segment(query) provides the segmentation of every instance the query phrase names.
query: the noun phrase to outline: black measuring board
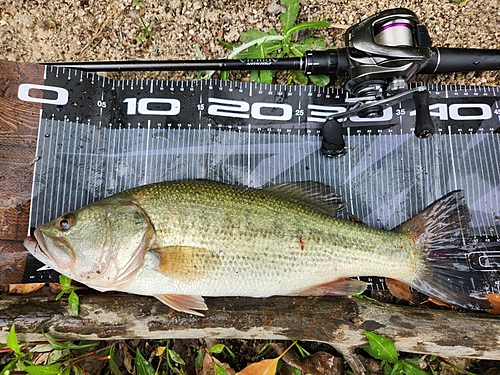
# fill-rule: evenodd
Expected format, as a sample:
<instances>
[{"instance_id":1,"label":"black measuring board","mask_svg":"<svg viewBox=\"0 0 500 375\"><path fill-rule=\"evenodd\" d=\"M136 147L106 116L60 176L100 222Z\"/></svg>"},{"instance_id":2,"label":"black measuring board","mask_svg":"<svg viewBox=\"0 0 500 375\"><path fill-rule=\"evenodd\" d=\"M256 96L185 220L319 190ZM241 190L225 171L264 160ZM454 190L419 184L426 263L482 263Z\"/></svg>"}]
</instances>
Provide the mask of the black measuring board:
<instances>
[{"instance_id":1,"label":"black measuring board","mask_svg":"<svg viewBox=\"0 0 500 375\"><path fill-rule=\"evenodd\" d=\"M463 189L472 214L471 228L463 230L469 245L479 248L469 261L485 272L486 284L478 282L484 292L500 293L497 272L500 262L500 150L499 89L493 87L429 86L431 114L438 132L428 139L418 139L413 134L415 110L411 99L386 108L381 119L350 117L343 122L348 151L346 157L327 159L320 153L322 124L329 115L345 111L345 93L342 89L307 86L287 86L211 80L205 81L112 80L98 75L65 68L46 67L45 86L26 84L20 91L20 99L31 100L30 89L43 90L43 108L41 114L34 177L30 223L33 228L62 214L128 188L158 181L203 178L251 187L262 187L290 181L315 180L333 186L344 197L349 211L368 225L389 230L412 217L432 202L453 190ZM373 278L374 289L385 288L380 278ZM43 279L43 273L26 275L25 279Z\"/></svg>"},{"instance_id":2,"label":"black measuring board","mask_svg":"<svg viewBox=\"0 0 500 375\"><path fill-rule=\"evenodd\" d=\"M59 121L89 123L95 126L115 128L144 128L150 126L165 128L195 128L199 129L216 128L272 132L286 132L294 134L315 133L319 132L327 116L347 110L344 101L347 93L341 88L323 88L315 86L287 86L283 85L211 80L205 81L170 81L137 79L118 81L94 74L76 70L52 66L47 67L44 92L46 100L42 117ZM457 133L500 132L499 109L500 93L498 88L490 87L430 85L430 113L439 131ZM399 133L408 134L413 132L415 109L411 98L386 109L380 118L363 118L352 116L344 121L344 128L351 128L351 134L378 134Z\"/></svg>"}]
</instances>

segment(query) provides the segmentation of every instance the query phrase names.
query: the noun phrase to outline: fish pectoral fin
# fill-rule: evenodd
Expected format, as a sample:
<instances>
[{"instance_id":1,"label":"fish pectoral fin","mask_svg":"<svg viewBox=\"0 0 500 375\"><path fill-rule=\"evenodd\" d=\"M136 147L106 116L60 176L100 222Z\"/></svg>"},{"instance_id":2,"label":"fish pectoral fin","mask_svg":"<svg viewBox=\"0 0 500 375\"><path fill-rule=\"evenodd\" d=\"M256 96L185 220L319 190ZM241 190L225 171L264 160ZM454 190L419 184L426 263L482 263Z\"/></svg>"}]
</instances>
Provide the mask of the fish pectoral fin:
<instances>
[{"instance_id":1,"label":"fish pectoral fin","mask_svg":"<svg viewBox=\"0 0 500 375\"><path fill-rule=\"evenodd\" d=\"M366 282L354 279L338 279L331 282L323 284L317 285L311 287L292 294L292 295L297 296L339 296L354 295L362 293L367 287L368 283Z\"/></svg>"},{"instance_id":2,"label":"fish pectoral fin","mask_svg":"<svg viewBox=\"0 0 500 375\"><path fill-rule=\"evenodd\" d=\"M199 296L184 295L164 294L162 295L155 295L155 297L168 306L175 310L199 316L205 316L196 310L209 310L205 303L203 297Z\"/></svg>"},{"instance_id":3,"label":"fish pectoral fin","mask_svg":"<svg viewBox=\"0 0 500 375\"><path fill-rule=\"evenodd\" d=\"M157 271L163 274L166 274L172 277L184 279L188 277L195 279L202 276L204 269L203 267L199 267L200 260L209 255L208 249L188 246L165 246L167 247L151 249L150 253L155 256L158 262Z\"/></svg>"}]
</instances>

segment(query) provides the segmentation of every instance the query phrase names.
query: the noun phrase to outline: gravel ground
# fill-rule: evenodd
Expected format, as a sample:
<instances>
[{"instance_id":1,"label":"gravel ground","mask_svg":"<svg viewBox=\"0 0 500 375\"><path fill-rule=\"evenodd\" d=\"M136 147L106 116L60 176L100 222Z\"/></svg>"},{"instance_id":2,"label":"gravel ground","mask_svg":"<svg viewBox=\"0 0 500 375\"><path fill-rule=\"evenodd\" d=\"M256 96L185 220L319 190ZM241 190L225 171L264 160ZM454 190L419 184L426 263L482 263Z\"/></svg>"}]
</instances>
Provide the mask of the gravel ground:
<instances>
[{"instance_id":1,"label":"gravel ground","mask_svg":"<svg viewBox=\"0 0 500 375\"><path fill-rule=\"evenodd\" d=\"M219 44L218 38L230 43L236 43L240 32L253 28L265 31L279 27L278 13L283 9L278 0L181 0L159 1L143 0L142 5L138 6L139 0L109 0L105 1L83 0L46 1L26 0L3 0L0 4L0 59L31 62L83 60L164 59L198 59L195 48L196 43L207 60L225 57L229 52ZM469 48L500 48L500 6L497 0L466 0L461 3L448 0L303 0L299 20L311 20L326 19L334 24L351 25L376 12L393 7L405 7L414 11L428 28L435 46ZM500 86L500 73L494 72L458 74L422 78L430 82ZM328 45L343 47L342 28L331 27L319 34L326 37ZM141 73L140 78L155 77L170 79L188 79L192 73L163 73ZM139 14L150 27L152 38L151 43L137 41L143 28ZM231 79L243 79L241 75L233 74Z\"/></svg>"}]
</instances>

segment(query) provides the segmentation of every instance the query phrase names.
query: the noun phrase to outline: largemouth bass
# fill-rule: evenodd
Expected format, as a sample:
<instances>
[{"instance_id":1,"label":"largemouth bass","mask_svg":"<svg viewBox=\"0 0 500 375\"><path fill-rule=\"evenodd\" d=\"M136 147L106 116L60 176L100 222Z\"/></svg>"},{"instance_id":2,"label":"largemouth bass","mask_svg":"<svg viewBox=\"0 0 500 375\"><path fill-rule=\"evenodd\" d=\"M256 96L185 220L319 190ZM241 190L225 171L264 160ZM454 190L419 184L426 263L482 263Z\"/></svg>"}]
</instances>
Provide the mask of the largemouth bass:
<instances>
[{"instance_id":1,"label":"largemouth bass","mask_svg":"<svg viewBox=\"0 0 500 375\"><path fill-rule=\"evenodd\" d=\"M157 183L130 189L66 214L36 229L33 236L25 240L25 247L37 258L62 274L100 291L116 290L136 294L154 296L176 310L196 314L207 309L202 296L237 296L266 297L276 295L303 296L336 295L350 295L362 292L367 285L351 276L376 276L397 279L428 295L448 303L471 309L489 304L483 296L466 294L461 287L463 281L469 279L466 260L461 258L460 241L463 228L471 219L461 191L451 192L393 231L375 229L359 223L338 219L336 212L343 201L327 186L314 182L287 183L264 189L250 189L202 180Z\"/></svg>"}]
</instances>

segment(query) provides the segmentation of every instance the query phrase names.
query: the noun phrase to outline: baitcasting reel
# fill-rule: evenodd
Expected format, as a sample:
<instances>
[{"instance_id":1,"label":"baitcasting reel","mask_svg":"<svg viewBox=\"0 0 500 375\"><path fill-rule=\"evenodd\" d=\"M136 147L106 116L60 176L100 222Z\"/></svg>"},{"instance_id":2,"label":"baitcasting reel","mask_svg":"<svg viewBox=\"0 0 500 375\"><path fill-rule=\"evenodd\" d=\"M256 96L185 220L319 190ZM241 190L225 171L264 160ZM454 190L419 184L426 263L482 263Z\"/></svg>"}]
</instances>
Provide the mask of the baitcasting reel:
<instances>
[{"instance_id":1,"label":"baitcasting reel","mask_svg":"<svg viewBox=\"0 0 500 375\"><path fill-rule=\"evenodd\" d=\"M415 102L417 112L415 134L423 138L432 135L434 127L428 109L428 101L429 95L424 85L408 91L408 81L424 67L428 64L431 56L431 39L425 26L419 24L417 17L412 11L405 9L390 9L374 15L347 29L345 36L345 49L338 50L338 70L344 72L340 77L341 84L351 96L346 99L347 111L330 116L323 129L323 143L322 152L327 156L342 156L346 151L339 133L339 125L333 121L355 115L366 118L381 117L385 108L393 103L404 99L412 95Z\"/></svg>"}]
</instances>

